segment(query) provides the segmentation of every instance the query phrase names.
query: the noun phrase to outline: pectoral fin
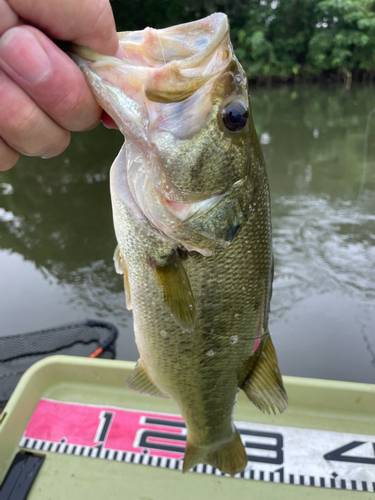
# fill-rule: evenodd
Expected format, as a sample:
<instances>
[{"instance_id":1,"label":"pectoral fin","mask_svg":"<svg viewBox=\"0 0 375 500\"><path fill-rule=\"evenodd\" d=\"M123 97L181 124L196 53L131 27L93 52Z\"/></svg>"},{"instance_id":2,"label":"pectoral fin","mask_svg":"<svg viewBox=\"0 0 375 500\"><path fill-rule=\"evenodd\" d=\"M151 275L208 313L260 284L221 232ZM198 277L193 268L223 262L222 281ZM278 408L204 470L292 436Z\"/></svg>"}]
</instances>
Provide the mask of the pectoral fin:
<instances>
[{"instance_id":1,"label":"pectoral fin","mask_svg":"<svg viewBox=\"0 0 375 500\"><path fill-rule=\"evenodd\" d=\"M150 378L144 365L143 360L139 359L135 368L126 382L125 386L136 391L149 394L149 395L161 397L166 398L168 397L158 388Z\"/></svg>"},{"instance_id":2,"label":"pectoral fin","mask_svg":"<svg viewBox=\"0 0 375 500\"><path fill-rule=\"evenodd\" d=\"M189 332L193 331L195 323L195 307L194 298L191 287L190 282L180 258L175 251L168 260L165 266L161 266L155 263L155 271L158 282L163 292L164 302L170 311L177 324L184 330Z\"/></svg>"},{"instance_id":3,"label":"pectoral fin","mask_svg":"<svg viewBox=\"0 0 375 500\"><path fill-rule=\"evenodd\" d=\"M130 287L128 273L125 261L123 257L120 252L119 246L117 245L115 250L113 259L114 261L114 265L115 269L118 274L124 274L124 284L126 304L127 309L130 310L132 309Z\"/></svg>"},{"instance_id":4,"label":"pectoral fin","mask_svg":"<svg viewBox=\"0 0 375 500\"><path fill-rule=\"evenodd\" d=\"M118 244L115 249L114 255L113 258L115 270L117 274L123 274L122 259L120 251Z\"/></svg>"},{"instance_id":5,"label":"pectoral fin","mask_svg":"<svg viewBox=\"0 0 375 500\"><path fill-rule=\"evenodd\" d=\"M259 348L259 354L254 356L254 363L250 363L250 369L241 388L246 394L249 399L263 412L270 413L271 409L276 415L276 407L282 413L288 405L288 398L283 383L276 354L270 335L267 335L263 345L263 349Z\"/></svg>"}]
</instances>

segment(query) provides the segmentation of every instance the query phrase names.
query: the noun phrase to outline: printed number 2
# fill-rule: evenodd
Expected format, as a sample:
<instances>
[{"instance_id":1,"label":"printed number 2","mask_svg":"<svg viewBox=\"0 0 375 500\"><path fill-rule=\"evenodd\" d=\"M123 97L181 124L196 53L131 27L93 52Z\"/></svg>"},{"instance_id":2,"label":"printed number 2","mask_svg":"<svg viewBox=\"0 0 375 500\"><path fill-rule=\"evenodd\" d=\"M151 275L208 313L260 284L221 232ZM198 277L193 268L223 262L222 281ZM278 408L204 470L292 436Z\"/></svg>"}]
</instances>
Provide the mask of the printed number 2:
<instances>
[{"instance_id":1,"label":"printed number 2","mask_svg":"<svg viewBox=\"0 0 375 500\"><path fill-rule=\"evenodd\" d=\"M247 455L249 461L254 462L259 462L273 464L282 464L284 459L283 450L283 437L281 434L277 433L264 432L247 430L243 429L239 429L240 434L243 436L252 436L265 438L269 438L273 440L276 440L276 444L267 444L258 442L248 441L245 437L243 440L245 448L264 450L276 452L276 456L272 457L263 456L257 455Z\"/></svg>"}]
</instances>

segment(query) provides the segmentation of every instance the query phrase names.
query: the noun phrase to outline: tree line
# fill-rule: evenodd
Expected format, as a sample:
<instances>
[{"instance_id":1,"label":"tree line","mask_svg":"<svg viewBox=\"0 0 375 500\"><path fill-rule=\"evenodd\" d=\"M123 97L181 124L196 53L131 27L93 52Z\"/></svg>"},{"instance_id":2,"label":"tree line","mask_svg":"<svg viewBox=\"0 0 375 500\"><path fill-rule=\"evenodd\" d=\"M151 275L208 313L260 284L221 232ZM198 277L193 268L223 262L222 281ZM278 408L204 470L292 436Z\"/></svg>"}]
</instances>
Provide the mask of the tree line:
<instances>
[{"instance_id":1,"label":"tree line","mask_svg":"<svg viewBox=\"0 0 375 500\"><path fill-rule=\"evenodd\" d=\"M244 67L250 79L258 82L298 80L343 79L349 86L352 79L369 81L375 78L375 0L204 0L143 0L111 0L118 31L141 29L147 26L159 28L199 19L217 11L227 13L231 24L231 37L237 55Z\"/></svg>"}]
</instances>

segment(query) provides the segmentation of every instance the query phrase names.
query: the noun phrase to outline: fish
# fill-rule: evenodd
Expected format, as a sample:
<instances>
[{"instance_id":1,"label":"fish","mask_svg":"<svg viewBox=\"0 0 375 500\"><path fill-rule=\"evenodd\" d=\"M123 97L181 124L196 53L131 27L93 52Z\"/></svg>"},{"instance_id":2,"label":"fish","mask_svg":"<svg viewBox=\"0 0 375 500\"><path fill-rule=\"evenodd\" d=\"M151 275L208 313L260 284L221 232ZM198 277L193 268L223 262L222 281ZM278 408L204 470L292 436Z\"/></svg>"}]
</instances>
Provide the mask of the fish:
<instances>
[{"instance_id":1,"label":"fish","mask_svg":"<svg viewBox=\"0 0 375 500\"><path fill-rule=\"evenodd\" d=\"M123 275L127 309L133 309L134 330L140 357L126 384L128 388L151 395L173 399L186 424L187 432L183 471L188 471L199 463L209 464L233 476L247 466L248 456L232 419L239 391L243 390L250 401L263 412L283 412L288 401L268 327L268 321L273 275L272 236L269 189L264 159L252 117L247 79L231 44L228 19L225 14L215 13L203 19L159 30L148 28L138 31L117 33L123 57L104 56L83 47L73 47L71 56L81 69L96 99L124 135L125 141L111 168L110 185L114 225L118 245L114 257L116 270Z\"/></svg>"}]
</instances>

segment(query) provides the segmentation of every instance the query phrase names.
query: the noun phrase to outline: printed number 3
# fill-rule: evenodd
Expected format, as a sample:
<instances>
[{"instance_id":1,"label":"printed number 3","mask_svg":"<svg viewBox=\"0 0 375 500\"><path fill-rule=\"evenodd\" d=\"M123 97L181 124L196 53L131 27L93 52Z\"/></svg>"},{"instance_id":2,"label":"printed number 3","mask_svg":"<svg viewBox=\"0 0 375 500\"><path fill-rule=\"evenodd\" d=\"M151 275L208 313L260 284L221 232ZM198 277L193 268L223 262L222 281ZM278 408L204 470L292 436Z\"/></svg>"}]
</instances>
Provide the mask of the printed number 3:
<instances>
[{"instance_id":1,"label":"printed number 3","mask_svg":"<svg viewBox=\"0 0 375 500\"><path fill-rule=\"evenodd\" d=\"M275 452L276 455L272 457L256 455L247 454L248 460L252 462L259 462L273 464L282 464L284 459L283 450L283 436L278 433L274 433L255 431L248 430L242 429L238 429L243 438L244 445L246 449L256 449L270 451ZM276 440L276 444L268 444L257 442L249 441L243 436L252 436L272 439L273 441Z\"/></svg>"}]
</instances>

